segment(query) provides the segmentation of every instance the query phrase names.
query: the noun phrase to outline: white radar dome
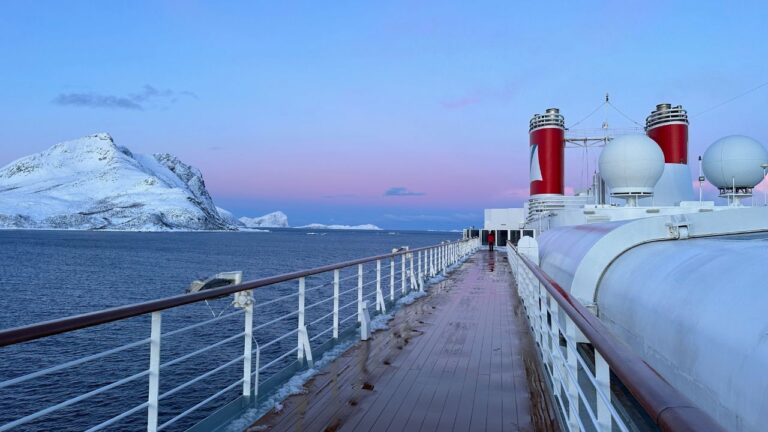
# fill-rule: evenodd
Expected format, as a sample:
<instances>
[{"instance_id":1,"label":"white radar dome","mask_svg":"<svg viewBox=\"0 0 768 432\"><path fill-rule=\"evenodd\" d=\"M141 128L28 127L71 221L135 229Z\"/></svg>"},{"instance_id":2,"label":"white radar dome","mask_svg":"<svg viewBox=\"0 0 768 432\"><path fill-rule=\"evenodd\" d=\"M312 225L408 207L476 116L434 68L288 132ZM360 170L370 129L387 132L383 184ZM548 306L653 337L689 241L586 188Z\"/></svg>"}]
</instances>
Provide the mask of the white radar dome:
<instances>
[{"instance_id":1,"label":"white radar dome","mask_svg":"<svg viewBox=\"0 0 768 432\"><path fill-rule=\"evenodd\" d=\"M768 163L768 151L757 141L749 137L738 135L732 135L720 139L710 145L703 155L703 169L706 179L715 186L721 189L740 188L752 188L763 180L763 169L760 165Z\"/></svg>"},{"instance_id":2,"label":"white radar dome","mask_svg":"<svg viewBox=\"0 0 768 432\"><path fill-rule=\"evenodd\" d=\"M665 164L663 152L655 141L645 135L630 135L618 136L607 144L603 149L599 159L599 167L600 173L614 196L643 196L651 195L656 184L662 175Z\"/></svg>"}]
</instances>

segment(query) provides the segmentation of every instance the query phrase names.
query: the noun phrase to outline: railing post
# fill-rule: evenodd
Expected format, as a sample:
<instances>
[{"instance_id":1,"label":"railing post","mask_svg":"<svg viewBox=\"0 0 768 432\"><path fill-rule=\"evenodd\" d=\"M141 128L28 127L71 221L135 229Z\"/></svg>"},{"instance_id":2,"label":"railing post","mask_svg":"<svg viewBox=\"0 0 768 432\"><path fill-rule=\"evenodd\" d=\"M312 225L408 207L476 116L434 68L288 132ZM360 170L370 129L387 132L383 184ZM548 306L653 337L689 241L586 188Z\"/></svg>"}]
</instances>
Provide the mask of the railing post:
<instances>
[{"instance_id":1,"label":"railing post","mask_svg":"<svg viewBox=\"0 0 768 432\"><path fill-rule=\"evenodd\" d=\"M301 349L304 353L306 360L307 366L310 368L314 368L313 357L309 340L309 336L306 327L300 327L298 330L298 334L299 342L302 348ZM257 395L258 393L258 380L257 382ZM258 352L257 354L257 360L258 358ZM258 359L257 362L258 365Z\"/></svg>"},{"instance_id":2,"label":"railing post","mask_svg":"<svg viewBox=\"0 0 768 432\"><path fill-rule=\"evenodd\" d=\"M416 275L414 271L414 258L413 253L411 253L407 255L409 255L410 267L410 290L412 291L417 289L416 279Z\"/></svg>"},{"instance_id":3,"label":"railing post","mask_svg":"<svg viewBox=\"0 0 768 432\"><path fill-rule=\"evenodd\" d=\"M537 280L532 282L536 288L533 292L535 295L532 299L532 304L528 307L532 309L530 316L532 318L531 321L534 327L534 341L539 343L542 337L543 329L543 324L541 320L541 304L540 300L542 293L542 286Z\"/></svg>"},{"instance_id":4,"label":"railing post","mask_svg":"<svg viewBox=\"0 0 768 432\"><path fill-rule=\"evenodd\" d=\"M432 273L431 266L432 248L428 248L426 252L425 261L425 267L426 267L425 271L427 275L428 278L431 278L433 276Z\"/></svg>"},{"instance_id":5,"label":"railing post","mask_svg":"<svg viewBox=\"0 0 768 432\"><path fill-rule=\"evenodd\" d=\"M435 264L435 258L436 248L430 248L430 277L434 277L436 275Z\"/></svg>"},{"instance_id":6,"label":"railing post","mask_svg":"<svg viewBox=\"0 0 768 432\"><path fill-rule=\"evenodd\" d=\"M395 264L395 260L393 256L391 259L390 257L390 302L394 302L395 297L394 296L395 274L395 270L394 266Z\"/></svg>"},{"instance_id":7,"label":"railing post","mask_svg":"<svg viewBox=\"0 0 768 432\"><path fill-rule=\"evenodd\" d=\"M599 351L595 350L595 379L597 384L596 389L597 411L597 419L600 430L604 432L610 432L612 429L612 418L608 404L611 404L610 381L610 367ZM604 396L607 400L603 399Z\"/></svg>"},{"instance_id":8,"label":"railing post","mask_svg":"<svg viewBox=\"0 0 768 432\"><path fill-rule=\"evenodd\" d=\"M557 322L559 318L559 305L555 302L551 302L550 319L550 332L549 336L550 350L549 348L551 369L552 367L554 393L556 397L561 397L562 382L561 373L561 361L562 353L560 349L559 339L560 339Z\"/></svg>"},{"instance_id":9,"label":"railing post","mask_svg":"<svg viewBox=\"0 0 768 432\"><path fill-rule=\"evenodd\" d=\"M377 280L376 283L376 310L382 313L386 313L386 308L381 287L382 278L381 265L381 260L377 260L376 265Z\"/></svg>"},{"instance_id":10,"label":"railing post","mask_svg":"<svg viewBox=\"0 0 768 432\"><path fill-rule=\"evenodd\" d=\"M253 301L250 291L245 291L246 301L244 308L245 317L244 342L243 378L243 382L242 395L249 398L251 394L251 381L252 359L253 325ZM241 293L235 293L238 294L244 295Z\"/></svg>"},{"instance_id":11,"label":"railing post","mask_svg":"<svg viewBox=\"0 0 768 432\"><path fill-rule=\"evenodd\" d=\"M305 278L301 277L299 280L298 312L298 330L302 329L305 325ZM297 357L300 361L304 359L303 345L301 339L297 334L297 342L298 346L297 353Z\"/></svg>"},{"instance_id":12,"label":"railing post","mask_svg":"<svg viewBox=\"0 0 768 432\"><path fill-rule=\"evenodd\" d=\"M443 248L443 275L448 269L448 245L444 243Z\"/></svg>"},{"instance_id":13,"label":"railing post","mask_svg":"<svg viewBox=\"0 0 768 432\"><path fill-rule=\"evenodd\" d=\"M253 382L254 380L254 387L253 400L257 402L258 401L259 391L260 367L260 348L257 342L256 350L255 367Z\"/></svg>"},{"instance_id":14,"label":"railing post","mask_svg":"<svg viewBox=\"0 0 768 432\"><path fill-rule=\"evenodd\" d=\"M541 344L542 356L545 367L549 364L551 365L551 358L552 358L550 337L551 335L551 326L547 322L547 316L548 312L552 317L552 313L548 305L550 296L548 292L543 292L542 305L543 309L542 318L542 340Z\"/></svg>"},{"instance_id":15,"label":"railing post","mask_svg":"<svg viewBox=\"0 0 768 432\"><path fill-rule=\"evenodd\" d=\"M336 269L334 272L334 280L333 284L334 288L333 299L333 338L338 340L339 334L339 296L340 288L339 284L340 274L340 270Z\"/></svg>"},{"instance_id":16,"label":"railing post","mask_svg":"<svg viewBox=\"0 0 768 432\"><path fill-rule=\"evenodd\" d=\"M149 374L148 407L147 432L156 432L158 425L159 397L160 352L161 344L161 324L162 322L161 311L151 313L150 355Z\"/></svg>"},{"instance_id":17,"label":"railing post","mask_svg":"<svg viewBox=\"0 0 768 432\"><path fill-rule=\"evenodd\" d=\"M406 258L405 254L401 254L401 294L405 296L406 290Z\"/></svg>"},{"instance_id":18,"label":"railing post","mask_svg":"<svg viewBox=\"0 0 768 432\"><path fill-rule=\"evenodd\" d=\"M420 291L424 291L424 276L422 270L422 251L418 251L418 283Z\"/></svg>"},{"instance_id":19,"label":"railing post","mask_svg":"<svg viewBox=\"0 0 768 432\"><path fill-rule=\"evenodd\" d=\"M570 430L578 430L579 426L579 404L578 381L578 365L576 339L576 327L569 317L566 316L566 353L567 367L570 372L568 379L568 385L569 413L568 422Z\"/></svg>"},{"instance_id":20,"label":"railing post","mask_svg":"<svg viewBox=\"0 0 768 432\"><path fill-rule=\"evenodd\" d=\"M358 268L358 284L357 288L358 300L358 322L362 322L363 304L363 265L359 263Z\"/></svg>"},{"instance_id":21,"label":"railing post","mask_svg":"<svg viewBox=\"0 0 768 432\"><path fill-rule=\"evenodd\" d=\"M361 314L361 319L360 334L361 340L365 341L369 339L371 334L370 327L370 318L368 310L368 302L366 301L362 303Z\"/></svg>"},{"instance_id":22,"label":"railing post","mask_svg":"<svg viewBox=\"0 0 768 432\"><path fill-rule=\"evenodd\" d=\"M444 276L447 274L447 254L448 250L447 249L448 245L443 245L442 248L441 261L442 259L441 268L442 272Z\"/></svg>"}]
</instances>

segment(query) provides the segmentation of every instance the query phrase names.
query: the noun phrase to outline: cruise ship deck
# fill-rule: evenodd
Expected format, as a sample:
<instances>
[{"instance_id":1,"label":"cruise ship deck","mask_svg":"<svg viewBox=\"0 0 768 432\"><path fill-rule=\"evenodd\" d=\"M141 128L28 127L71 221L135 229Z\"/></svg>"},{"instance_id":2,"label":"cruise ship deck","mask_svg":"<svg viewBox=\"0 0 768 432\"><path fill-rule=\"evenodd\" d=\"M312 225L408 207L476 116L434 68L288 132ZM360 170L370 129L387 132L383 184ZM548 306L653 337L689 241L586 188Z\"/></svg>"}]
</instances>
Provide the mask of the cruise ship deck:
<instances>
[{"instance_id":1,"label":"cruise ship deck","mask_svg":"<svg viewBox=\"0 0 768 432\"><path fill-rule=\"evenodd\" d=\"M540 368L533 342L515 287L515 282L504 253L481 250L473 255L445 280L430 288L430 295L399 311L388 329L374 333L372 338L357 345L331 364L306 385L306 392L289 398L282 403L282 409L271 412L256 422L249 430L292 431L296 430L319 431L351 430L366 431L476 431L559 430Z\"/></svg>"}]
</instances>

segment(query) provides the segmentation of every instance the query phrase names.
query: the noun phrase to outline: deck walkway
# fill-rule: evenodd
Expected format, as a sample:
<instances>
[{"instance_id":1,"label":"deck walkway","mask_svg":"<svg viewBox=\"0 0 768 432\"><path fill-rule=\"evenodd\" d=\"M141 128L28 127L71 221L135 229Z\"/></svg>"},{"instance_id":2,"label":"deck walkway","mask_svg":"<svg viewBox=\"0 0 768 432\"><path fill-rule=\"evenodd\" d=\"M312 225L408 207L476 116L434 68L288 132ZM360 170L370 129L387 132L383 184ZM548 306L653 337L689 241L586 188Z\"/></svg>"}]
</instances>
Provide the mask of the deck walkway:
<instances>
[{"instance_id":1,"label":"deck walkway","mask_svg":"<svg viewBox=\"0 0 768 432\"><path fill-rule=\"evenodd\" d=\"M514 281L503 253L480 251L470 258L446 280L430 288L431 295L405 308L397 314L388 330L375 333L373 338L348 351L307 384L307 393L287 398L280 413L272 412L255 423L249 430L302 431L505 431L556 430L554 415L542 383L532 342L514 287Z\"/></svg>"}]
</instances>

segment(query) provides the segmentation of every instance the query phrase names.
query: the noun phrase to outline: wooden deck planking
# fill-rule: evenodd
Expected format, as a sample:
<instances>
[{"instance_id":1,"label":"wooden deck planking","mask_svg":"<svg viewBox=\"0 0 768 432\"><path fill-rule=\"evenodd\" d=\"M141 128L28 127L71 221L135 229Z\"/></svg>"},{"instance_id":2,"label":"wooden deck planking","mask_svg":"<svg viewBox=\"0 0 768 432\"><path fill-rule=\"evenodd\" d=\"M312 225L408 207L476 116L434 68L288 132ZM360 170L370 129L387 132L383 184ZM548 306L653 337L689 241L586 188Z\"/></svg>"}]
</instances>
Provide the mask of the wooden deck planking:
<instances>
[{"instance_id":1,"label":"wooden deck planking","mask_svg":"<svg viewBox=\"0 0 768 432\"><path fill-rule=\"evenodd\" d=\"M553 430L552 414L546 406L542 410L540 397L534 397L538 415L532 415L531 395L542 390L542 383L535 383L531 392L526 370L536 363L526 322L517 311L520 306L514 290L514 282L503 254L481 251L473 256L445 281L431 288L431 295L399 311L389 329L374 334L374 338L348 351L307 384L308 393L291 397L284 402L282 412L269 414L254 424L254 429L328 431L341 430L378 431ZM374 385L373 391L361 389L364 382ZM543 410L545 421L537 420Z\"/></svg>"}]
</instances>

